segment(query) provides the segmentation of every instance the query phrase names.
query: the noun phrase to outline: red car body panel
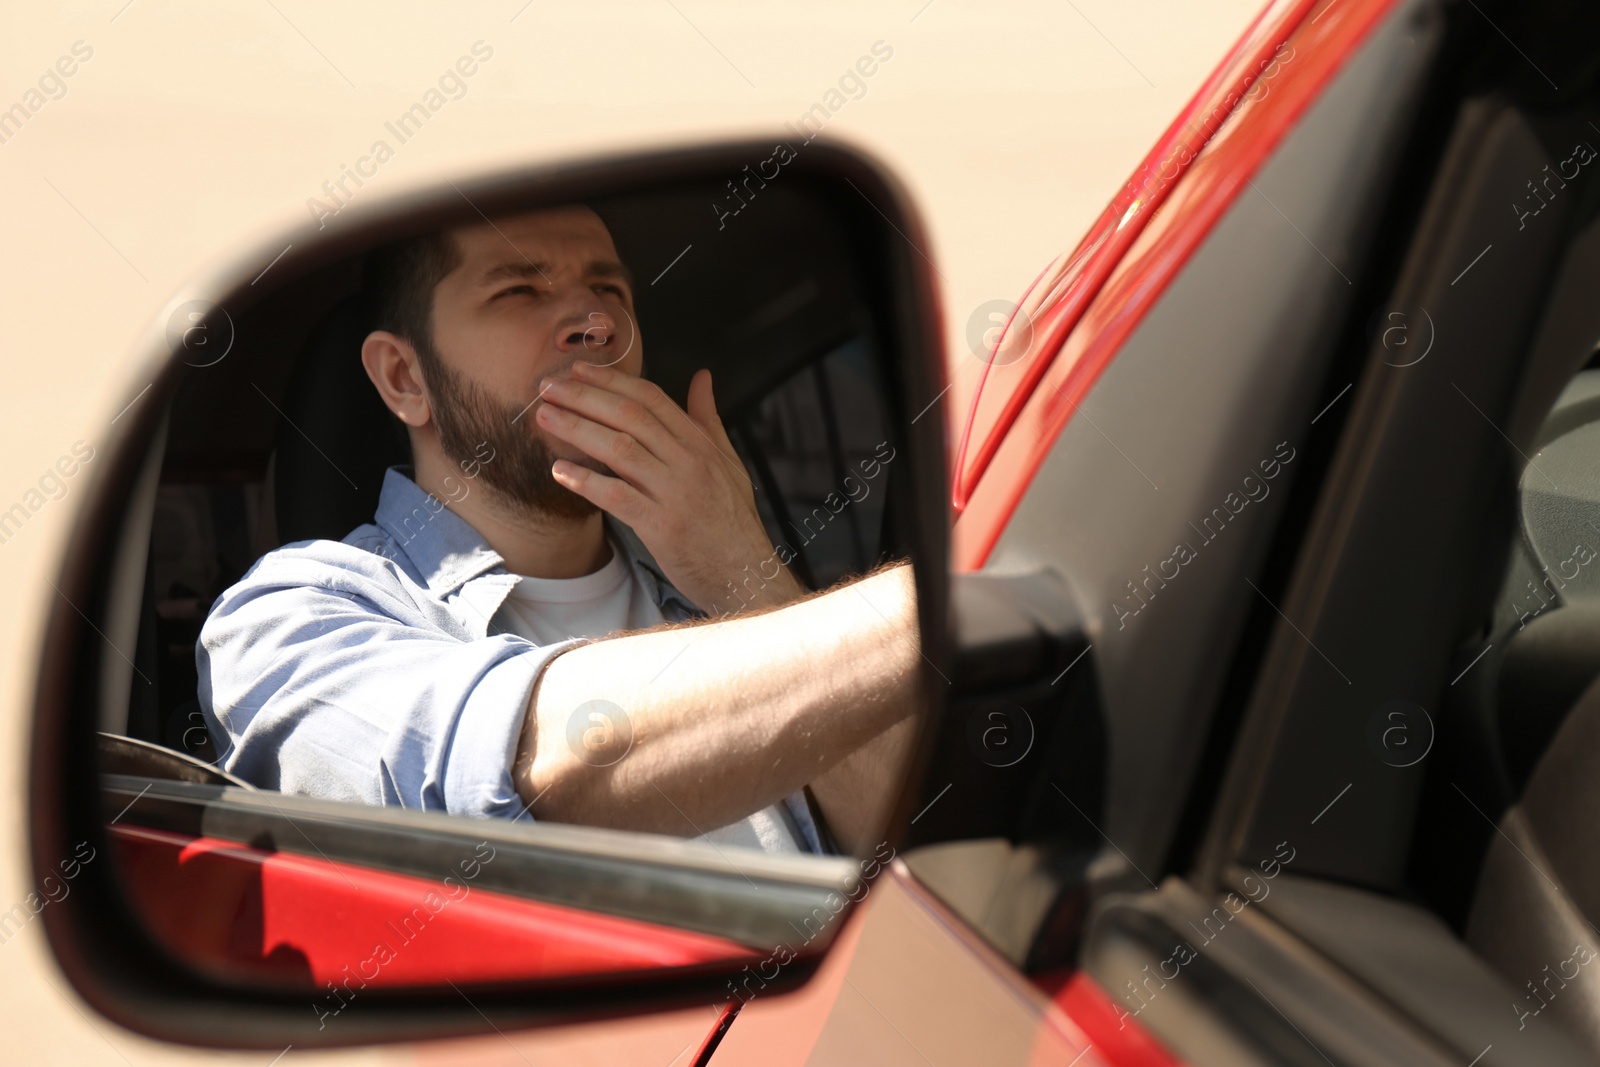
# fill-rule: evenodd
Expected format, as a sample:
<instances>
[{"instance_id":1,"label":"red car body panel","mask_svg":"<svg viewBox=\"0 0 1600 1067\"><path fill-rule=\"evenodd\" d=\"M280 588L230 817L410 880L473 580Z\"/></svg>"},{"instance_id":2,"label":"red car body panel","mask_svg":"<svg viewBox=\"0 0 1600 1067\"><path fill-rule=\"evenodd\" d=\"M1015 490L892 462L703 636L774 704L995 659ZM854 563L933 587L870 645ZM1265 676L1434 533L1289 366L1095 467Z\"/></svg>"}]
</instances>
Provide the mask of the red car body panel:
<instances>
[{"instance_id":1,"label":"red car body panel","mask_svg":"<svg viewBox=\"0 0 1600 1067\"><path fill-rule=\"evenodd\" d=\"M796 1067L811 1063L940 1063L1027 1067L1105 1067L1123 1063L1170 1067L1176 1060L1123 1059L1122 1045L1088 1032L987 944L918 881L901 861L886 867L860 905L851 911L817 974L804 988L781 997L755 996L747 1002L710 1061L717 1067ZM1116 1014L1107 1007L1096 1019L1109 1018L1114 1033Z\"/></svg>"},{"instance_id":2,"label":"red car body panel","mask_svg":"<svg viewBox=\"0 0 1600 1067\"><path fill-rule=\"evenodd\" d=\"M123 825L111 827L128 896L161 943L178 949L192 967L222 977L271 978L299 988L320 989L354 980L354 988L440 985L447 981L516 981L677 966L752 958L748 948L721 938L514 897L475 887L459 874L447 890L436 880L280 852L267 852L233 842Z\"/></svg>"},{"instance_id":3,"label":"red car body panel","mask_svg":"<svg viewBox=\"0 0 1600 1067\"><path fill-rule=\"evenodd\" d=\"M1269 67L1270 58L1317 0L1279 0L1259 13L1236 45L1158 141L1144 161L1071 253L1056 260L1030 285L1002 336L1011 332L1019 313L1033 340L1018 362L1001 365L994 360L1001 346L998 340L978 380L958 453L953 503L960 513L1022 407L1109 276L1206 143Z\"/></svg>"},{"instance_id":4,"label":"red car body panel","mask_svg":"<svg viewBox=\"0 0 1600 1067\"><path fill-rule=\"evenodd\" d=\"M1106 366L1268 156L1380 20L1394 8L1395 0L1324 0L1320 6L1300 0L1279 0L1264 11L1156 146L1078 249L1037 281L1019 307L1032 321L1033 341L1026 354L1011 365L985 367L959 449L953 492L953 564L959 571L981 568L1062 429Z\"/></svg>"}]
</instances>

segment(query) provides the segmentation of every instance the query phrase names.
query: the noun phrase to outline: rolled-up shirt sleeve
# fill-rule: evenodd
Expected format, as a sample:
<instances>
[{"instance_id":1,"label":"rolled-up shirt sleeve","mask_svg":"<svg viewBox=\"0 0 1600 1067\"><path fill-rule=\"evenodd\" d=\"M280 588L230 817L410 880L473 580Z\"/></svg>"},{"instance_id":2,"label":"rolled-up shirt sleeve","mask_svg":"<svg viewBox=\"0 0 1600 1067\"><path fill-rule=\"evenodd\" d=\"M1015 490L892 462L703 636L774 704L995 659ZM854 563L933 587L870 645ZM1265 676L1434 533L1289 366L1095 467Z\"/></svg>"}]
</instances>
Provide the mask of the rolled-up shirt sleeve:
<instances>
[{"instance_id":1,"label":"rolled-up shirt sleeve","mask_svg":"<svg viewBox=\"0 0 1600 1067\"><path fill-rule=\"evenodd\" d=\"M540 672L550 660L581 640L540 646L513 635L475 636L442 604L405 583L387 560L351 546L321 542L271 552L215 603L196 646L199 703L225 769L262 788L344 801L441 811L476 817L527 817L510 773L530 696Z\"/></svg>"}]
</instances>

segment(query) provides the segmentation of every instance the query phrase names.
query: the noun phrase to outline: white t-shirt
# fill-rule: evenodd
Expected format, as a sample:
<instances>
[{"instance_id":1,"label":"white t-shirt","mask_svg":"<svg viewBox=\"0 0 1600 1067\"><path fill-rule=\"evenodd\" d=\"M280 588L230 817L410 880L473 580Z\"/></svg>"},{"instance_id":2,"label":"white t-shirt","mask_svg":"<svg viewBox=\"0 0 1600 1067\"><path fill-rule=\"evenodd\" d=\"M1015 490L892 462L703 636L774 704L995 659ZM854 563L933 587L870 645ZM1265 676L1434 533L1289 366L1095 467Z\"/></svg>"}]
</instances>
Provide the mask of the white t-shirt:
<instances>
[{"instance_id":1,"label":"white t-shirt","mask_svg":"<svg viewBox=\"0 0 1600 1067\"><path fill-rule=\"evenodd\" d=\"M637 630L663 623L663 614L615 544L610 541L610 560L598 571L574 579L547 579L522 576L491 621L491 632L513 633L539 645L549 645L573 638L598 637L621 630ZM759 849L768 852L809 852L792 815L780 804L774 804L732 825L707 832L700 838L721 845Z\"/></svg>"}]
</instances>

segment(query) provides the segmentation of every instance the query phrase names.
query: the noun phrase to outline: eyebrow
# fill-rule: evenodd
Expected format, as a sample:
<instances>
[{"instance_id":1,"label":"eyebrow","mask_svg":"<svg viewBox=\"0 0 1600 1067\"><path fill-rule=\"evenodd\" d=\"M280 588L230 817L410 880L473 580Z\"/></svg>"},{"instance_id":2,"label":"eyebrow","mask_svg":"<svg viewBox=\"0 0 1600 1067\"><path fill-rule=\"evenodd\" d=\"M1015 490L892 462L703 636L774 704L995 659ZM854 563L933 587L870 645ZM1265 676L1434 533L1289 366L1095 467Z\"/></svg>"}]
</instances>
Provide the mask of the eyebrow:
<instances>
[{"instance_id":1,"label":"eyebrow","mask_svg":"<svg viewBox=\"0 0 1600 1067\"><path fill-rule=\"evenodd\" d=\"M540 277L548 279L549 263L523 260L519 261L505 261L487 270L480 279L480 284L486 286L502 281ZM633 275L626 265L617 260L594 260L587 264L584 270L585 275L607 278L621 279L632 289L634 285Z\"/></svg>"}]
</instances>

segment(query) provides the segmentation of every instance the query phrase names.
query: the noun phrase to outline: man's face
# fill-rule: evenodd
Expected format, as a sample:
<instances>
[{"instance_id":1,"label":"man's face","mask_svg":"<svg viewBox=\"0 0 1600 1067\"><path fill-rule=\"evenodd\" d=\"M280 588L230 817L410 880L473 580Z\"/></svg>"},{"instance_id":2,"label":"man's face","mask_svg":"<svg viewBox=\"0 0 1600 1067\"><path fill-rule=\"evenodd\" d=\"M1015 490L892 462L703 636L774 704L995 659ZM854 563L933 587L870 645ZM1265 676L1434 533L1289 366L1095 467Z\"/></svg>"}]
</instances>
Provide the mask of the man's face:
<instances>
[{"instance_id":1,"label":"man's face","mask_svg":"<svg viewBox=\"0 0 1600 1067\"><path fill-rule=\"evenodd\" d=\"M445 373L427 382L442 449L452 460L470 461L483 441L495 449L495 460L481 465L482 478L509 500L534 511L572 516L591 514L594 506L554 482L549 473L554 458L565 458L603 472L605 467L566 443L544 434L536 420L541 379L566 376L576 361L608 365L633 375L641 374L643 350L633 306L632 282L600 217L585 207L567 207L510 217L452 232L462 261L435 289L432 308L432 344Z\"/></svg>"}]
</instances>

